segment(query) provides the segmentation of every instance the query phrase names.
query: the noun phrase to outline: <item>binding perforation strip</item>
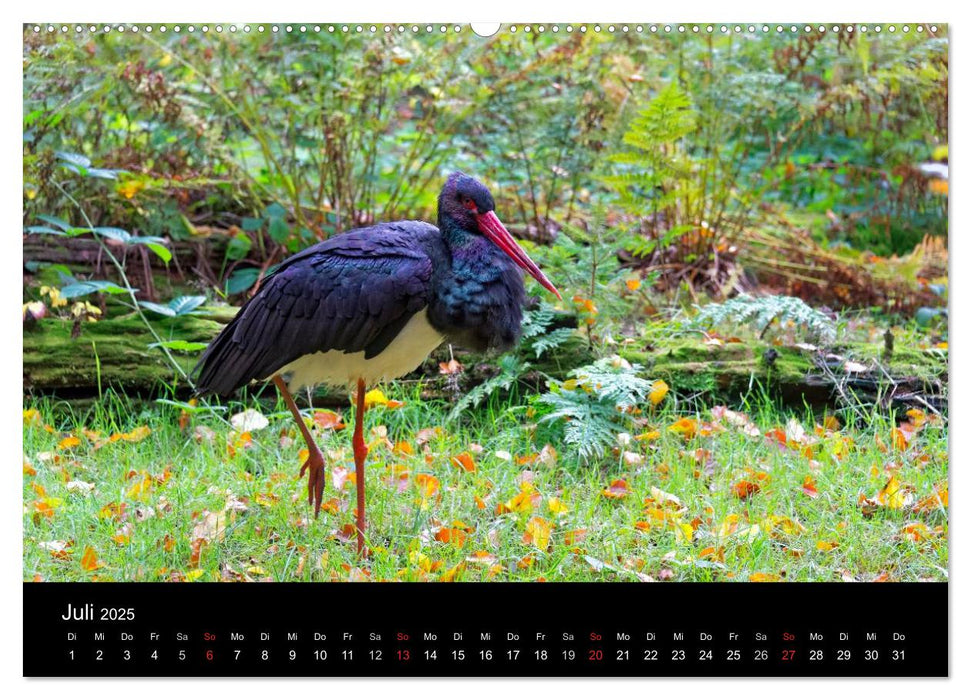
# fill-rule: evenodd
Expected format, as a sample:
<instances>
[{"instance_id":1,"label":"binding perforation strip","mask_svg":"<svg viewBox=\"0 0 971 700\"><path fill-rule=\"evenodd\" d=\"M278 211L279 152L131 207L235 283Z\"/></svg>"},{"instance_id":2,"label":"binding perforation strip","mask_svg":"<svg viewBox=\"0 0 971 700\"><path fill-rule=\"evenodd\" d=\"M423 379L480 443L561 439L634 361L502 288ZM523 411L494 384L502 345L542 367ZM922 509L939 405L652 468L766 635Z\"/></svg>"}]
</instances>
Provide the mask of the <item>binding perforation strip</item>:
<instances>
[{"instance_id":1,"label":"binding perforation strip","mask_svg":"<svg viewBox=\"0 0 971 700\"><path fill-rule=\"evenodd\" d=\"M35 34L91 35L97 33L167 33L208 34L212 33L277 34L335 33L352 34L404 33L419 34L472 32L489 37L474 25L448 24L154 24L87 24L29 23L24 26ZM496 33L587 33L696 34L763 33L787 34L839 32L882 33L938 32L937 24L682 24L640 24L513 24L500 26Z\"/></svg>"}]
</instances>

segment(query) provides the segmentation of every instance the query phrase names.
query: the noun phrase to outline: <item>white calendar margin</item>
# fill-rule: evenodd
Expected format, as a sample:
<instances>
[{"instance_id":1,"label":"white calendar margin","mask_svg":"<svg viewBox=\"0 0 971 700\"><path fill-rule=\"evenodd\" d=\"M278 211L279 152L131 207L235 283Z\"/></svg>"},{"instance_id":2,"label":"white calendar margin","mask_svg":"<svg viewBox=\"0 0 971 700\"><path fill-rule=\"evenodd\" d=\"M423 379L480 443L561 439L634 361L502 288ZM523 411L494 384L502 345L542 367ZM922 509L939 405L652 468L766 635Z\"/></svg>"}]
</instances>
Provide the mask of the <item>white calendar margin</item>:
<instances>
[{"instance_id":1,"label":"white calendar margin","mask_svg":"<svg viewBox=\"0 0 971 700\"><path fill-rule=\"evenodd\" d=\"M3 122L2 159L14 176L0 190L5 223L0 277L4 312L0 319L11 330L20 311L22 256L17 237L21 217L13 218L22 206L21 110L11 107L21 94L22 47L21 24L32 21L225 22L307 21L406 22L704 22L948 22L951 42L950 71L965 81L951 79L951 125L967 123L971 90L971 13L956 2L921 3L884 0L873 2L818 0L807 4L764 0L732 3L704 0L678 4L608 0L580 3L510 0L428 0L408 4L386 0L330 6L327 2L271 4L265 2L166 0L153 8L145 3L48 0L42 3L5 3L0 46L2 90L8 106L0 115ZM966 697L971 685L971 592L966 585L971 573L966 516L951 510L950 681L843 679L571 679L559 680L531 679L366 679L344 680L288 679L22 679L22 627L0 627L0 667L12 683L5 696L80 700L123 696L138 700L171 700L173 694L219 694L221 699L265 698L280 691L300 697L372 697L380 695L396 700L439 698L469 700L508 700L521 697L570 700L607 692L622 698L688 698L702 695L717 700L764 697L818 700L821 694L833 697L920 698ZM971 286L953 272L971 265L971 219L961 163L971 152L964 132L953 128L949 146L951 163L960 163L951 175L952 207L950 222L950 280L951 424L951 484L952 502L964 509L964 489L971 480L971 445L960 429L971 421ZM6 618L22 621L22 521L20 453L22 397L12 389L21 384L22 338L0 348L6 390L0 420L0 473L4 473L0 504L6 526L2 528L2 608ZM938 615L942 612L925 601L901 601L900 615Z\"/></svg>"}]
</instances>

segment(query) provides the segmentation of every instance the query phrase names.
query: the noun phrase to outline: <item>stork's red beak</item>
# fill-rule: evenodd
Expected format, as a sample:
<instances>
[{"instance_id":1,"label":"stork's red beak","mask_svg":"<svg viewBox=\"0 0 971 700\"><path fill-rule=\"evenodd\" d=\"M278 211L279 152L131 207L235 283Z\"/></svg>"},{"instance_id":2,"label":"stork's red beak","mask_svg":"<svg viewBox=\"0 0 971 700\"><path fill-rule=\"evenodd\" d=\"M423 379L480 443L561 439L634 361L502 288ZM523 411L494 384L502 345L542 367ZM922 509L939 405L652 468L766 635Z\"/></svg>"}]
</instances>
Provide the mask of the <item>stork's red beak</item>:
<instances>
[{"instance_id":1,"label":"stork's red beak","mask_svg":"<svg viewBox=\"0 0 971 700\"><path fill-rule=\"evenodd\" d=\"M516 242L494 212L490 211L483 214L476 214L479 227L482 233L486 236L521 267L537 280L540 284L555 295L559 299L563 299L555 287L526 253Z\"/></svg>"}]
</instances>

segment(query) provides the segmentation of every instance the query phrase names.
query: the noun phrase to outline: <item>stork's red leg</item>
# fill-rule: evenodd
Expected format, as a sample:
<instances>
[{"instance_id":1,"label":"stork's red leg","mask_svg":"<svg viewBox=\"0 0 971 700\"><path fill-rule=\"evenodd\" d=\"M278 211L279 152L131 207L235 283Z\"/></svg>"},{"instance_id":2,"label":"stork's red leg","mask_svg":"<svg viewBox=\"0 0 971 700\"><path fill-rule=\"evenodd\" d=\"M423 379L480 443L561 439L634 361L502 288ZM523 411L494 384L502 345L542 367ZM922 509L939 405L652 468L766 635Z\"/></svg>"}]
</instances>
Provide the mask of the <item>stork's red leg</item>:
<instances>
[{"instance_id":1,"label":"stork's red leg","mask_svg":"<svg viewBox=\"0 0 971 700\"><path fill-rule=\"evenodd\" d=\"M283 380L280 375L275 375L273 381L283 397L285 402L290 410L307 445L309 456L302 466L300 472L300 478L309 470L308 485L308 503L314 507L314 515L318 517L321 506L323 489L326 481L323 456L312 436Z\"/></svg>"},{"instance_id":2,"label":"stork's red leg","mask_svg":"<svg viewBox=\"0 0 971 700\"><path fill-rule=\"evenodd\" d=\"M365 552L364 536L365 526L365 491L364 464L368 451L363 434L363 421L365 410L365 399L366 387L363 379L358 379L356 403L355 428L353 439L353 444L356 472L357 510L357 547L359 556L363 556Z\"/></svg>"}]
</instances>

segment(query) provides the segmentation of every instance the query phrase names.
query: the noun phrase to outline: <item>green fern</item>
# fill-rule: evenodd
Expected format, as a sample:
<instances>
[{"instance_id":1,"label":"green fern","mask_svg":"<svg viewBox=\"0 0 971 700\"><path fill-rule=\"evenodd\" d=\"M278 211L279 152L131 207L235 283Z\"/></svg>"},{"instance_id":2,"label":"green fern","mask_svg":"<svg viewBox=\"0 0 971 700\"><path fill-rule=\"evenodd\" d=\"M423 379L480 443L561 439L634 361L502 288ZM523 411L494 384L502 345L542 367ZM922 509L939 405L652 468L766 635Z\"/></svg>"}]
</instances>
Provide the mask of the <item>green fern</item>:
<instances>
[{"instance_id":1,"label":"green fern","mask_svg":"<svg viewBox=\"0 0 971 700\"><path fill-rule=\"evenodd\" d=\"M537 402L548 408L548 412L539 421L562 427L563 443L575 449L580 458L587 462L600 457L613 442L618 431L623 429L625 410L645 401L653 382L638 376L641 366L629 364L619 357L601 359L592 364L573 370L570 374L575 379L559 384L551 384L550 390L537 398Z\"/></svg>"},{"instance_id":2,"label":"green fern","mask_svg":"<svg viewBox=\"0 0 971 700\"><path fill-rule=\"evenodd\" d=\"M530 366L528 362L524 362L514 355L504 355L499 359L498 364L499 373L478 385L463 395L448 414L446 421L450 423L460 416L466 409L477 406L496 390L508 390Z\"/></svg>"},{"instance_id":3,"label":"green fern","mask_svg":"<svg viewBox=\"0 0 971 700\"><path fill-rule=\"evenodd\" d=\"M555 308L544 301L539 306L525 311L522 322L522 331L523 349L533 351L537 360L544 354L561 346L574 334L574 328L561 328L550 331L548 330L555 318Z\"/></svg>"},{"instance_id":4,"label":"green fern","mask_svg":"<svg viewBox=\"0 0 971 700\"><path fill-rule=\"evenodd\" d=\"M729 322L735 325L747 324L755 328L760 334L764 334L773 322L777 320L781 323L791 322L806 329L807 333L813 338L823 342L833 342L836 337L836 328L832 319L819 311L814 309L798 298L780 295L756 297L746 294L741 294L725 302L709 304L701 308L694 320L695 327L710 328Z\"/></svg>"}]
</instances>

